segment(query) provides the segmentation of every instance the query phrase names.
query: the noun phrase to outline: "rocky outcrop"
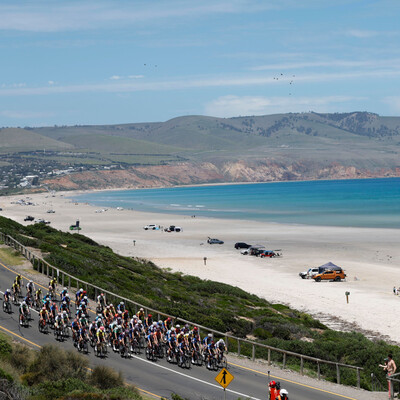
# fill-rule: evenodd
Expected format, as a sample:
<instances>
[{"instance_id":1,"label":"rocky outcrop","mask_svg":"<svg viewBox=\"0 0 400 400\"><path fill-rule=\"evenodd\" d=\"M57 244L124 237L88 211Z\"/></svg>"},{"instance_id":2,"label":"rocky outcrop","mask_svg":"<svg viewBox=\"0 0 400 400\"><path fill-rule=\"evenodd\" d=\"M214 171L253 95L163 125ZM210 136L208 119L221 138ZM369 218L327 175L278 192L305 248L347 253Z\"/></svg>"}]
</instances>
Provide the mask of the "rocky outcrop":
<instances>
[{"instance_id":1,"label":"rocky outcrop","mask_svg":"<svg viewBox=\"0 0 400 400\"><path fill-rule=\"evenodd\" d=\"M42 183L54 190L79 190L118 188L137 188L164 187L181 185L235 182L260 182L294 180L339 179L350 179L380 177L400 177L400 168L372 170L360 169L353 166L347 166L336 163L326 166L319 166L311 162L297 162L287 165L270 160L251 162L241 161L229 162L218 165L211 163L195 163L185 162L160 166L134 167L122 170L105 170L80 172L56 178L48 179Z\"/></svg>"}]
</instances>

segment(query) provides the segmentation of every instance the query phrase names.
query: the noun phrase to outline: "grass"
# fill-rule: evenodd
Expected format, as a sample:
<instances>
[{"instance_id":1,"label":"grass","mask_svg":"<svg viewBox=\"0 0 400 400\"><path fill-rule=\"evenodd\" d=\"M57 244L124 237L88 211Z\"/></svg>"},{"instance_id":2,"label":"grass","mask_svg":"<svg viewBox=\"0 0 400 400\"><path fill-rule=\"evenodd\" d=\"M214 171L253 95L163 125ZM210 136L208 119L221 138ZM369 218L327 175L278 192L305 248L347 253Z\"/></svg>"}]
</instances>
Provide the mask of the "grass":
<instances>
[{"instance_id":1,"label":"grass","mask_svg":"<svg viewBox=\"0 0 400 400\"><path fill-rule=\"evenodd\" d=\"M2 392L7 394L9 398L32 400L94 399L101 400L143 400L136 388L125 383L122 374L110 368L103 366L97 366L89 373L87 367L88 361L85 357L73 351L65 351L54 345L45 345L40 350L35 351L22 344L12 342L10 338L0 332L0 379L5 379L8 383L2 383Z\"/></svg>"},{"instance_id":2,"label":"grass","mask_svg":"<svg viewBox=\"0 0 400 400\"><path fill-rule=\"evenodd\" d=\"M6 264L9 265L13 265L18 266L16 265L21 265L25 262L25 258L18 252L13 249L11 249L7 247L8 248L0 248L0 260Z\"/></svg>"},{"instance_id":3,"label":"grass","mask_svg":"<svg viewBox=\"0 0 400 400\"><path fill-rule=\"evenodd\" d=\"M373 373L384 381L384 375L378 366L389 353L393 353L396 360L400 359L400 348L381 341L371 341L359 333L345 333L331 330L307 314L280 304L272 304L237 287L221 283L160 269L150 262L137 260L116 254L108 247L100 245L83 235L66 233L54 229L49 226L36 224L25 227L11 220L0 216L0 229L14 238L24 245L40 249L49 263L59 269L86 281L154 309L224 332L243 338L254 337L261 343L285 350L339 363L355 365L364 368L360 385L366 389L370 389L370 374ZM355 372L342 369L341 378L342 383L355 386L357 382ZM336 367L321 365L321 373L327 380L336 381ZM242 343L241 354L251 358L252 352L251 344ZM299 369L300 359L288 357L287 365ZM267 360L268 354L266 349L257 348L256 356ZM272 352L272 362L282 363L281 353ZM315 363L305 362L304 369L316 372ZM230 339L229 346L231 351L237 351L237 342ZM108 300L113 302L120 301L116 298Z\"/></svg>"}]
</instances>

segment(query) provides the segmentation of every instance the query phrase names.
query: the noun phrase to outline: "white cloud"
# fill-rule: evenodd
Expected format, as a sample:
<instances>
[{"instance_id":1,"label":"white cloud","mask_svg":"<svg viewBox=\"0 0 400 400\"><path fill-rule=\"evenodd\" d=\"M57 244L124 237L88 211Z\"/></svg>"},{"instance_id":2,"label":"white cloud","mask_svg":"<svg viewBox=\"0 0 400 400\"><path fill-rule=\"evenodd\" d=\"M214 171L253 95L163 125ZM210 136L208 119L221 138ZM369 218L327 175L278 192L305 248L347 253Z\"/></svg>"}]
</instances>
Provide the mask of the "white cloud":
<instances>
[{"instance_id":1,"label":"white cloud","mask_svg":"<svg viewBox=\"0 0 400 400\"><path fill-rule=\"evenodd\" d=\"M262 65L250 68L250 70L256 71L271 70L294 70L308 68L328 67L351 68L383 68L381 67L395 68L399 65L400 59L385 59L363 60L339 60L322 60L302 62L292 62L276 64L270 64Z\"/></svg>"},{"instance_id":2,"label":"white cloud","mask_svg":"<svg viewBox=\"0 0 400 400\"><path fill-rule=\"evenodd\" d=\"M51 113L42 112L28 111L2 110L4 111L0 111L0 115L7 118L16 119L30 119L41 118L45 118L53 116L53 114Z\"/></svg>"},{"instance_id":3,"label":"white cloud","mask_svg":"<svg viewBox=\"0 0 400 400\"><path fill-rule=\"evenodd\" d=\"M206 104L204 110L205 114L220 117L232 117L240 115L263 115L276 113L297 112L307 112L311 110L321 112L338 111L338 105L345 102L365 100L363 97L341 96L309 97L284 97L238 96L231 95L220 97Z\"/></svg>"},{"instance_id":4,"label":"white cloud","mask_svg":"<svg viewBox=\"0 0 400 400\"><path fill-rule=\"evenodd\" d=\"M80 84L65 86L61 86L57 85L40 87L4 87L0 89L0 96L47 95L65 93L87 93L94 92L117 93L127 92L150 91L180 90L213 87L234 87L280 85L287 85L292 79L295 83L309 83L330 82L342 80L369 79L392 79L400 76L400 70L395 68L392 69L386 68L381 69L359 70L350 69L349 71L341 72L312 73L297 75L294 79L291 74L280 76L278 81L274 80L273 75L254 75L254 74L238 76L185 77L167 80L157 80L145 82L137 80L113 80L113 82L104 83Z\"/></svg>"},{"instance_id":5,"label":"white cloud","mask_svg":"<svg viewBox=\"0 0 400 400\"><path fill-rule=\"evenodd\" d=\"M111 80L120 80L121 78L122 77L118 75L114 75L109 78Z\"/></svg>"},{"instance_id":6,"label":"white cloud","mask_svg":"<svg viewBox=\"0 0 400 400\"><path fill-rule=\"evenodd\" d=\"M144 78L144 75L128 75L128 78L131 79L139 79Z\"/></svg>"},{"instance_id":7,"label":"white cloud","mask_svg":"<svg viewBox=\"0 0 400 400\"><path fill-rule=\"evenodd\" d=\"M48 82L49 85L53 85L56 83L54 81L50 80Z\"/></svg>"},{"instance_id":8,"label":"white cloud","mask_svg":"<svg viewBox=\"0 0 400 400\"><path fill-rule=\"evenodd\" d=\"M217 2L206 0L201 2L176 0L166 2L161 0L150 2L119 2L117 7L114 1L92 1L85 2L71 1L67 4L59 2L47 1L36 2L33 6L26 2L16 5L14 1L0 4L0 30L9 30L43 32L74 31L82 29L92 29L117 26L145 22L151 22L163 19L174 19L191 17L196 18L218 14L237 14L257 12L270 9L282 8L275 2L262 2L247 0L234 0Z\"/></svg>"},{"instance_id":9,"label":"white cloud","mask_svg":"<svg viewBox=\"0 0 400 400\"><path fill-rule=\"evenodd\" d=\"M365 30L351 29L346 32L347 35L350 36L363 39L364 38L369 38L377 36L381 33L378 32L373 30Z\"/></svg>"}]
</instances>

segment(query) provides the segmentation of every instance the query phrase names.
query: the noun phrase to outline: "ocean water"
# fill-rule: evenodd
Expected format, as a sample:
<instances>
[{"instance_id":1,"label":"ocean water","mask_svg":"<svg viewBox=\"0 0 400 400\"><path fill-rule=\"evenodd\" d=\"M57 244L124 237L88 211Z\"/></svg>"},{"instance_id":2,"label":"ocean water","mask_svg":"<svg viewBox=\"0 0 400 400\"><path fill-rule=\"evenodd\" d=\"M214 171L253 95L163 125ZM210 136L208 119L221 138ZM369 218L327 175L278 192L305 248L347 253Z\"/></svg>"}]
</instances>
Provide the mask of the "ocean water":
<instances>
[{"instance_id":1,"label":"ocean water","mask_svg":"<svg viewBox=\"0 0 400 400\"><path fill-rule=\"evenodd\" d=\"M73 197L76 201L89 203L101 207L120 207L142 211L236 219L264 221L280 223L333 226L400 228L400 178L382 179L342 180L286 182L208 186L112 191L89 193Z\"/></svg>"}]
</instances>

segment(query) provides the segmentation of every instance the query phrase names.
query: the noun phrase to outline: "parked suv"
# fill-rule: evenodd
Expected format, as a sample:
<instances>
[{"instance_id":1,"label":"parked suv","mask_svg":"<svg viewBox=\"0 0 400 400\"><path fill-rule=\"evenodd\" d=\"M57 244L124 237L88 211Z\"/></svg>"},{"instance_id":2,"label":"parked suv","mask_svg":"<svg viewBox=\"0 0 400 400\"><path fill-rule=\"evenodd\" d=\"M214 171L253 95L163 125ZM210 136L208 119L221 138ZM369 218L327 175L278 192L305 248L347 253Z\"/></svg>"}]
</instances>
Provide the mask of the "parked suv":
<instances>
[{"instance_id":1,"label":"parked suv","mask_svg":"<svg viewBox=\"0 0 400 400\"><path fill-rule=\"evenodd\" d=\"M312 277L316 282L320 282L322 280L336 281L340 281L346 277L346 274L344 274L343 270L338 271L332 270L325 270L325 271L319 274L317 274Z\"/></svg>"},{"instance_id":2,"label":"parked suv","mask_svg":"<svg viewBox=\"0 0 400 400\"><path fill-rule=\"evenodd\" d=\"M24 219L24 221L34 221L35 218L32 216L26 216Z\"/></svg>"},{"instance_id":3,"label":"parked suv","mask_svg":"<svg viewBox=\"0 0 400 400\"><path fill-rule=\"evenodd\" d=\"M211 238L209 237L207 241L208 244L223 244L225 243L221 240L215 238Z\"/></svg>"},{"instance_id":4,"label":"parked suv","mask_svg":"<svg viewBox=\"0 0 400 400\"><path fill-rule=\"evenodd\" d=\"M247 249L252 246L244 242L237 242L236 244L235 242L234 248L237 249Z\"/></svg>"},{"instance_id":5,"label":"parked suv","mask_svg":"<svg viewBox=\"0 0 400 400\"><path fill-rule=\"evenodd\" d=\"M159 228L160 227L154 224L149 224L143 227L144 230L158 230Z\"/></svg>"}]
</instances>

